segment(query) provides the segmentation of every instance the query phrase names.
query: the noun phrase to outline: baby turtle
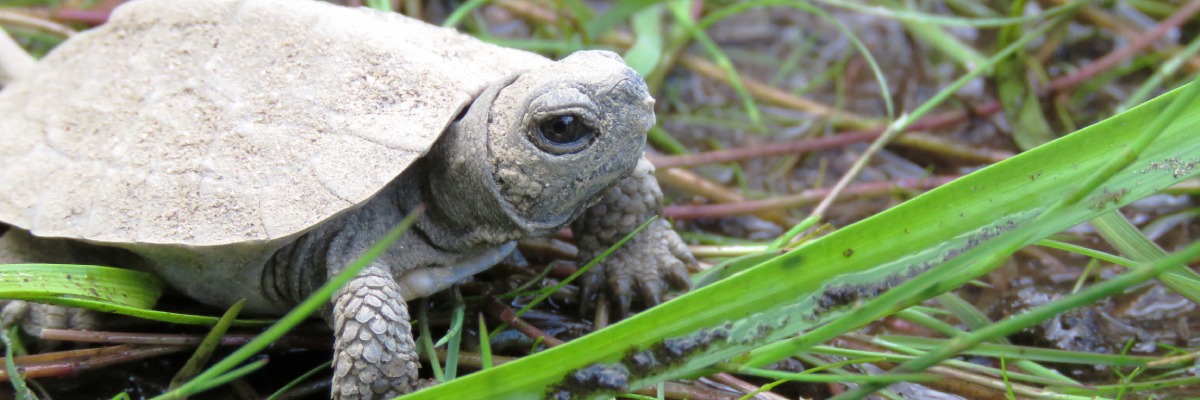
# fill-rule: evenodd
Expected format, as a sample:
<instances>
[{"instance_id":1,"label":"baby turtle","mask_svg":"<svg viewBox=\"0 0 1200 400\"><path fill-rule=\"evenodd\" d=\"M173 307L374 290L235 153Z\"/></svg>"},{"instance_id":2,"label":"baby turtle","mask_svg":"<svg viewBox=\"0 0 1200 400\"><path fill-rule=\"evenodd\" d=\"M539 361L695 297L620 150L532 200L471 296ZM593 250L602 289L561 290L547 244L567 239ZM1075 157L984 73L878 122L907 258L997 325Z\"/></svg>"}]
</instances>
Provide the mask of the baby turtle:
<instances>
[{"instance_id":1,"label":"baby turtle","mask_svg":"<svg viewBox=\"0 0 1200 400\"><path fill-rule=\"evenodd\" d=\"M325 313L335 334L333 396L344 399L392 397L415 389L418 363L405 302L437 291L496 263L522 238L551 235L568 226L573 229L581 261L588 261L660 211L661 192L642 153L647 131L654 123L653 103L643 79L609 51L581 51L556 62L528 52L503 48L396 14L297 0L214 0L198 2L143 0L119 7L107 24L69 39L40 62L36 70L0 91L0 221L12 226L0 240L0 256L7 262L95 262L148 269L191 298L222 308L246 298L246 311L263 314L284 313L362 254L422 203L427 210L410 231L336 294ZM623 313L635 297L647 305L656 304L667 287L688 288L686 266L696 262L668 223L659 220L603 261L586 280L606 282ZM52 325L72 325L62 309L11 303L5 312Z\"/></svg>"}]
</instances>

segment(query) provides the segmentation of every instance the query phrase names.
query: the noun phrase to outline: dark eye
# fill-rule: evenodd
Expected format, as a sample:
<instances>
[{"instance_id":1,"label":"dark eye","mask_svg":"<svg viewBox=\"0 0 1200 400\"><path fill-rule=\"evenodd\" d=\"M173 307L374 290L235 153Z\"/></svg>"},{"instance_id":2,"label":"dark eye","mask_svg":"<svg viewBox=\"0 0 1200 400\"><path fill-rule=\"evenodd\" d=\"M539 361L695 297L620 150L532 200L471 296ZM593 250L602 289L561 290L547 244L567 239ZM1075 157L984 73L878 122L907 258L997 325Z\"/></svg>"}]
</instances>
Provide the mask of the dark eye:
<instances>
[{"instance_id":1,"label":"dark eye","mask_svg":"<svg viewBox=\"0 0 1200 400\"><path fill-rule=\"evenodd\" d=\"M587 125L581 118L569 114L552 116L540 122L537 127L538 131L537 144L545 150L557 154L576 153L588 145L595 132L592 127Z\"/></svg>"},{"instance_id":2,"label":"dark eye","mask_svg":"<svg viewBox=\"0 0 1200 400\"><path fill-rule=\"evenodd\" d=\"M539 132L544 139L556 144L568 144L577 141L585 136L589 135L591 130L586 124L571 115L561 115L552 117L542 122L539 126Z\"/></svg>"}]
</instances>

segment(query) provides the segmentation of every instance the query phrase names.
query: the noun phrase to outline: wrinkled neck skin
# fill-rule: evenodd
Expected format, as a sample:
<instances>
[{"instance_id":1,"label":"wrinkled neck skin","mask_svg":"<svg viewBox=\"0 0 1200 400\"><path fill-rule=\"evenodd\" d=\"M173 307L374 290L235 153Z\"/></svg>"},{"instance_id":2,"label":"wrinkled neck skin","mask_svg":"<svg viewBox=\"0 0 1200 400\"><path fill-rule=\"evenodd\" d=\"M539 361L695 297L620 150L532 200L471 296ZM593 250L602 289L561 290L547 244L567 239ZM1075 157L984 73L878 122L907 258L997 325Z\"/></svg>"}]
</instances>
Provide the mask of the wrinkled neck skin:
<instances>
[{"instance_id":1,"label":"wrinkled neck skin","mask_svg":"<svg viewBox=\"0 0 1200 400\"><path fill-rule=\"evenodd\" d=\"M424 281L440 284L453 279L440 274L465 264L478 266L491 256L504 256L495 250L516 239L550 235L573 221L598 201L602 192L630 174L641 159L646 130L654 124L653 103L642 80L612 53L579 52L555 64L517 75L491 85L478 96L460 118L450 124L424 157L419 158L376 196L362 206L326 222L275 253L264 273L265 288L274 288L273 297L283 300L302 298L330 275L338 272L387 234L407 214L424 204L427 209L412 228L375 261L388 267L396 278L409 284L408 274L427 272L431 278ZM564 115L576 117L591 134L585 147L572 151L558 151L571 142L550 145L542 127L552 118ZM430 284L409 291L429 293L437 286Z\"/></svg>"},{"instance_id":2,"label":"wrinkled neck skin","mask_svg":"<svg viewBox=\"0 0 1200 400\"><path fill-rule=\"evenodd\" d=\"M491 86L479 96L461 119L454 121L425 157L419 160L402 177L406 182L395 186L401 210L410 210L423 203L426 207L426 215L417 222L417 227L434 246L444 250L466 252L498 246L511 241L527 237L548 235L560 229L579 215L586 205L581 205L576 212L568 214L557 220L541 223L526 220L518 216L512 205L503 200L494 172L495 164L486 127L493 102L501 89L510 83L511 79Z\"/></svg>"},{"instance_id":3,"label":"wrinkled neck skin","mask_svg":"<svg viewBox=\"0 0 1200 400\"><path fill-rule=\"evenodd\" d=\"M397 279L409 271L453 265L489 249L494 249L520 238L551 233L572 220L575 215L554 226L537 226L522 222L501 199L491 171L486 131L475 133L466 127L487 120L491 101L498 89L485 91L462 119L453 123L425 156L418 159L380 193L362 206L319 226L275 252L262 274L263 287L274 308L284 310L309 295L332 274L338 272L380 239L406 215L423 204L426 209L413 228L394 243L377 261L388 265Z\"/></svg>"}]
</instances>

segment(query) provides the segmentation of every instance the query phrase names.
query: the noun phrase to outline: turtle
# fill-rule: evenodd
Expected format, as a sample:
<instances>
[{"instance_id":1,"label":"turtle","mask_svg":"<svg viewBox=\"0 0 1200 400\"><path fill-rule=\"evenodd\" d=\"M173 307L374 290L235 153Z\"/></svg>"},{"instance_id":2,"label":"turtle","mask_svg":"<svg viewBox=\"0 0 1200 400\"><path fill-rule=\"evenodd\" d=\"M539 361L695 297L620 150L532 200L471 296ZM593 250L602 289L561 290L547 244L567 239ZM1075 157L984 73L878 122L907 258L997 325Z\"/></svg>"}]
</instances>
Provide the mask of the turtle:
<instances>
[{"instance_id":1,"label":"turtle","mask_svg":"<svg viewBox=\"0 0 1200 400\"><path fill-rule=\"evenodd\" d=\"M106 24L68 39L40 61L35 69L0 90L0 219L9 229L0 239L0 257L6 262L83 262L143 269L162 277L172 288L198 301L222 308L244 299L246 312L266 315L284 313L377 242L409 212L425 207L411 229L335 294L323 313L334 334L332 397L343 399L385 398L414 390L420 383L406 301L430 295L498 262L523 238L550 236L570 227L582 261L588 261L661 212L662 192L644 155L646 133L655 124L654 102L643 79L612 51L582 50L556 61L529 52L502 47L395 13L349 8L308 0L144 0L120 5ZM620 313L636 302L649 306L659 303L668 290L688 290L688 269L697 263L670 223L659 218L588 272L583 287L610 291ZM90 319L12 301L4 314L45 323L71 324Z\"/></svg>"}]
</instances>

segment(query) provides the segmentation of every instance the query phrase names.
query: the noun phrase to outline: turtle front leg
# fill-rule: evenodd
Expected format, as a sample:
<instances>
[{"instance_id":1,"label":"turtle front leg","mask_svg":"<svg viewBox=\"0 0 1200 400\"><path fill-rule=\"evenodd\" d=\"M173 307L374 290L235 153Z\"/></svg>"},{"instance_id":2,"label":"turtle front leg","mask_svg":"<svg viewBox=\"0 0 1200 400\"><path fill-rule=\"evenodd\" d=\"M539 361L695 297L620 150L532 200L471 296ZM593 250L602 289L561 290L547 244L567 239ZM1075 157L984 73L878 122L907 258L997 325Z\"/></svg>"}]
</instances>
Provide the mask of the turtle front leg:
<instances>
[{"instance_id":1,"label":"turtle front leg","mask_svg":"<svg viewBox=\"0 0 1200 400\"><path fill-rule=\"evenodd\" d=\"M685 290L691 287L687 267L695 267L697 262L668 221L657 220L590 270L583 278L581 294L582 301L587 302L599 286L606 282L608 292L613 296L620 315L627 316L635 295L647 307L660 304L664 291L670 286ZM653 175L654 167L644 157L630 176L600 194L601 200L586 211L572 226L578 247L580 265L595 258L647 220L662 213L662 192Z\"/></svg>"},{"instance_id":2,"label":"turtle front leg","mask_svg":"<svg viewBox=\"0 0 1200 400\"><path fill-rule=\"evenodd\" d=\"M332 319L335 342L333 365L334 371L332 390L333 398L341 400L391 398L413 391L417 385L419 364L410 324L408 311L397 284L386 265L372 264L364 269L335 295Z\"/></svg>"}]
</instances>

